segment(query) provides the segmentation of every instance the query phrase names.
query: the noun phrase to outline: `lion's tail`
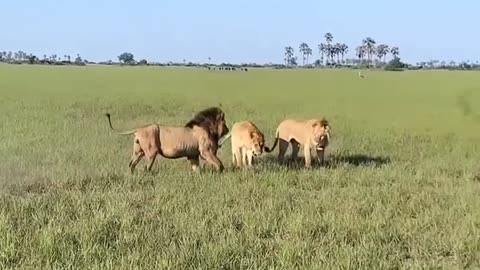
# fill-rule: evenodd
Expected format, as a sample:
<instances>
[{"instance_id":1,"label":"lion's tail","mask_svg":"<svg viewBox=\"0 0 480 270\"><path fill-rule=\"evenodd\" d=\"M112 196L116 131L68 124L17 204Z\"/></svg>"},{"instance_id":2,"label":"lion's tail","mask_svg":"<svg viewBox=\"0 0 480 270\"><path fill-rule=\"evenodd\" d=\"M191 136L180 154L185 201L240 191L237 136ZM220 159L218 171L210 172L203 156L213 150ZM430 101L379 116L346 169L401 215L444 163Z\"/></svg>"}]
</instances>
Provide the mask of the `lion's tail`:
<instances>
[{"instance_id":1,"label":"lion's tail","mask_svg":"<svg viewBox=\"0 0 480 270\"><path fill-rule=\"evenodd\" d=\"M233 135L230 133L226 135L225 135L223 139L219 142L218 147L219 148L223 147L222 146L225 142L226 141Z\"/></svg>"},{"instance_id":2,"label":"lion's tail","mask_svg":"<svg viewBox=\"0 0 480 270\"><path fill-rule=\"evenodd\" d=\"M111 120L111 116L110 113L107 113L105 114L108 120L110 128L112 129L110 130L116 131L113 127ZM123 135L127 135L132 134L136 132L136 129L131 130L122 132L117 132L118 134Z\"/></svg>"},{"instance_id":3,"label":"lion's tail","mask_svg":"<svg viewBox=\"0 0 480 270\"><path fill-rule=\"evenodd\" d=\"M277 129L275 136L275 140L273 145L272 148L268 148L266 145L264 148L265 152L269 153L273 151L277 145L279 138L279 133Z\"/></svg>"}]
</instances>

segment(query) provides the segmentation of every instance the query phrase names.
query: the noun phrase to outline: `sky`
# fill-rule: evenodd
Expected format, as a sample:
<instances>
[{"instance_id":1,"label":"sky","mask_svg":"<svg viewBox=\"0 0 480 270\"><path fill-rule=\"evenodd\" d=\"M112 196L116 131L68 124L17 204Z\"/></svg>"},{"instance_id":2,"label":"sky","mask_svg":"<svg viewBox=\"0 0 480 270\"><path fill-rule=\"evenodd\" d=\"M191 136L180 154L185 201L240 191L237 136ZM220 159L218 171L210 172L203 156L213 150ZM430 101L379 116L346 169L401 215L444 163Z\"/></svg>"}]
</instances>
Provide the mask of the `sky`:
<instances>
[{"instance_id":1,"label":"sky","mask_svg":"<svg viewBox=\"0 0 480 270\"><path fill-rule=\"evenodd\" d=\"M294 1L272 0L126 0L3 0L1 4L0 29L0 51L23 51L41 56L55 54L62 56L66 54L74 56L78 53L84 58L95 61L116 60L122 52L132 52L137 60L145 58L150 61L178 61L207 62L210 56L213 63L229 62L234 63L282 63L284 58L284 46L292 46L297 56L300 42L307 42L314 52L312 59L319 59L318 44L324 41L324 34L331 31L335 42L346 43L350 48L348 56L353 58L355 49L365 37L372 37L376 42L399 47L402 60L413 63L435 59L449 61L480 60L480 32L477 18L480 7L480 1L472 0L346 0L340 1L298 0Z\"/></svg>"}]
</instances>

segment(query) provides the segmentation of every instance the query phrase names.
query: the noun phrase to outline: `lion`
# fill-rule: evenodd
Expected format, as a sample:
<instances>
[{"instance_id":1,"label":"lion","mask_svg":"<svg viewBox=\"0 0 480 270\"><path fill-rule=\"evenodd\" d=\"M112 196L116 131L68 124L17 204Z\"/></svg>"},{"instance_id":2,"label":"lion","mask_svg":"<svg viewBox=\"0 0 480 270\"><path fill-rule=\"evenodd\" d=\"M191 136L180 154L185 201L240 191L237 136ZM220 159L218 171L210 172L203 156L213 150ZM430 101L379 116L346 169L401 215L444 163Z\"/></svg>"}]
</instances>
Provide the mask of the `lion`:
<instances>
[{"instance_id":1,"label":"lion","mask_svg":"<svg viewBox=\"0 0 480 270\"><path fill-rule=\"evenodd\" d=\"M217 156L218 144L219 139L229 132L226 122L224 113L219 107L211 107L197 113L185 126L168 126L155 124L151 124L128 131L118 133L124 135L134 134L133 147L133 154L129 164L132 173L139 162L144 156L148 161L145 170L150 171L158 154L169 159L176 159L186 157L189 161L194 172L199 168L200 157L215 167L217 171L224 171L224 165ZM112 125L109 112L106 114L111 129L115 130Z\"/></svg>"},{"instance_id":2,"label":"lion","mask_svg":"<svg viewBox=\"0 0 480 270\"><path fill-rule=\"evenodd\" d=\"M325 149L328 145L330 140L330 126L328 121L324 118L320 119L299 120L287 119L281 122L277 128L274 144L271 149L265 148L266 153L272 152L279 141L279 148L278 161L283 163L289 144L292 144L292 159L297 160L300 145L304 145L305 167L311 167L311 150L313 147L316 151L318 161L322 164L324 161L324 155Z\"/></svg>"},{"instance_id":3,"label":"lion","mask_svg":"<svg viewBox=\"0 0 480 270\"><path fill-rule=\"evenodd\" d=\"M230 134L226 136L224 141L230 137L231 137L232 163L233 166L238 168L243 166L246 167L253 167L254 158L262 155L265 145L264 134L259 130L255 124L250 121L241 121L237 122L232 126Z\"/></svg>"}]
</instances>

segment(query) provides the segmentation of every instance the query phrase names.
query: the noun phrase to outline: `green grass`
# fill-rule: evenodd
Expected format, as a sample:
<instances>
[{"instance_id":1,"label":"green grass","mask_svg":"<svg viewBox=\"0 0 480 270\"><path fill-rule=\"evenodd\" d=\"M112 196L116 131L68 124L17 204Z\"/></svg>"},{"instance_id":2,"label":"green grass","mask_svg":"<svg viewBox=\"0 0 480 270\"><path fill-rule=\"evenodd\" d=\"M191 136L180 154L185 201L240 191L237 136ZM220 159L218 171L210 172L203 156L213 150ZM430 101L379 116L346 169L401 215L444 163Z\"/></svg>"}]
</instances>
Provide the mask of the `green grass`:
<instances>
[{"instance_id":1,"label":"green grass","mask_svg":"<svg viewBox=\"0 0 480 270\"><path fill-rule=\"evenodd\" d=\"M238 72L158 68L0 66L0 269L11 269L306 269L479 269L480 261L480 76L474 72L365 72L366 79L357 78L356 71L312 70L253 70ZM192 173L186 160L169 160L158 158L152 174L143 174L143 165L131 176L127 166L131 153L132 137L115 135L109 131L104 113L109 111L117 128L127 129L153 122L176 125L185 123L197 110L220 104L225 111L229 127L236 121L251 120L267 135L267 144L271 146L276 125L286 117L304 118L326 116L331 122L333 135L329 158L330 166L310 169L282 167L275 162L276 152L263 156L256 170L217 173L207 167L202 173ZM230 144L218 153L228 169L231 163Z\"/></svg>"}]
</instances>

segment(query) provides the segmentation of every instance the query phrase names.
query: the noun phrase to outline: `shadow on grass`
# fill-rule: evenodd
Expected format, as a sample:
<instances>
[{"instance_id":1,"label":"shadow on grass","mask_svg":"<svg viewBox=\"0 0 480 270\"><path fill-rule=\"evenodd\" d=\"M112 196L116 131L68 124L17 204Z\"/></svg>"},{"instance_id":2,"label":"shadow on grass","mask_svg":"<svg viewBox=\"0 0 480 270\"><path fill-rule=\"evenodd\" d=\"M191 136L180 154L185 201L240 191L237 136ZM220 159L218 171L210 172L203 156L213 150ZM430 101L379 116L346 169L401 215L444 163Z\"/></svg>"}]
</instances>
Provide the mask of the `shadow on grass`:
<instances>
[{"instance_id":1,"label":"shadow on grass","mask_svg":"<svg viewBox=\"0 0 480 270\"><path fill-rule=\"evenodd\" d=\"M331 155L327 158L323 164L320 164L316 158L317 157L312 156L312 167L323 167L331 169L347 166L364 167L379 167L386 164L391 163L391 159L389 157L379 156L372 156L361 154L353 154L351 155ZM303 157L299 157L297 160L293 161L290 156L286 156L284 163L278 163L276 155L266 155L257 160L258 163L265 167L278 166L285 167L289 169L299 170L304 169L305 162Z\"/></svg>"},{"instance_id":2,"label":"shadow on grass","mask_svg":"<svg viewBox=\"0 0 480 270\"><path fill-rule=\"evenodd\" d=\"M391 163L391 159L389 157L377 156L372 156L361 154L355 154L351 155L332 155L326 166L337 166L346 164L356 166L372 166L377 167L386 164Z\"/></svg>"}]
</instances>

